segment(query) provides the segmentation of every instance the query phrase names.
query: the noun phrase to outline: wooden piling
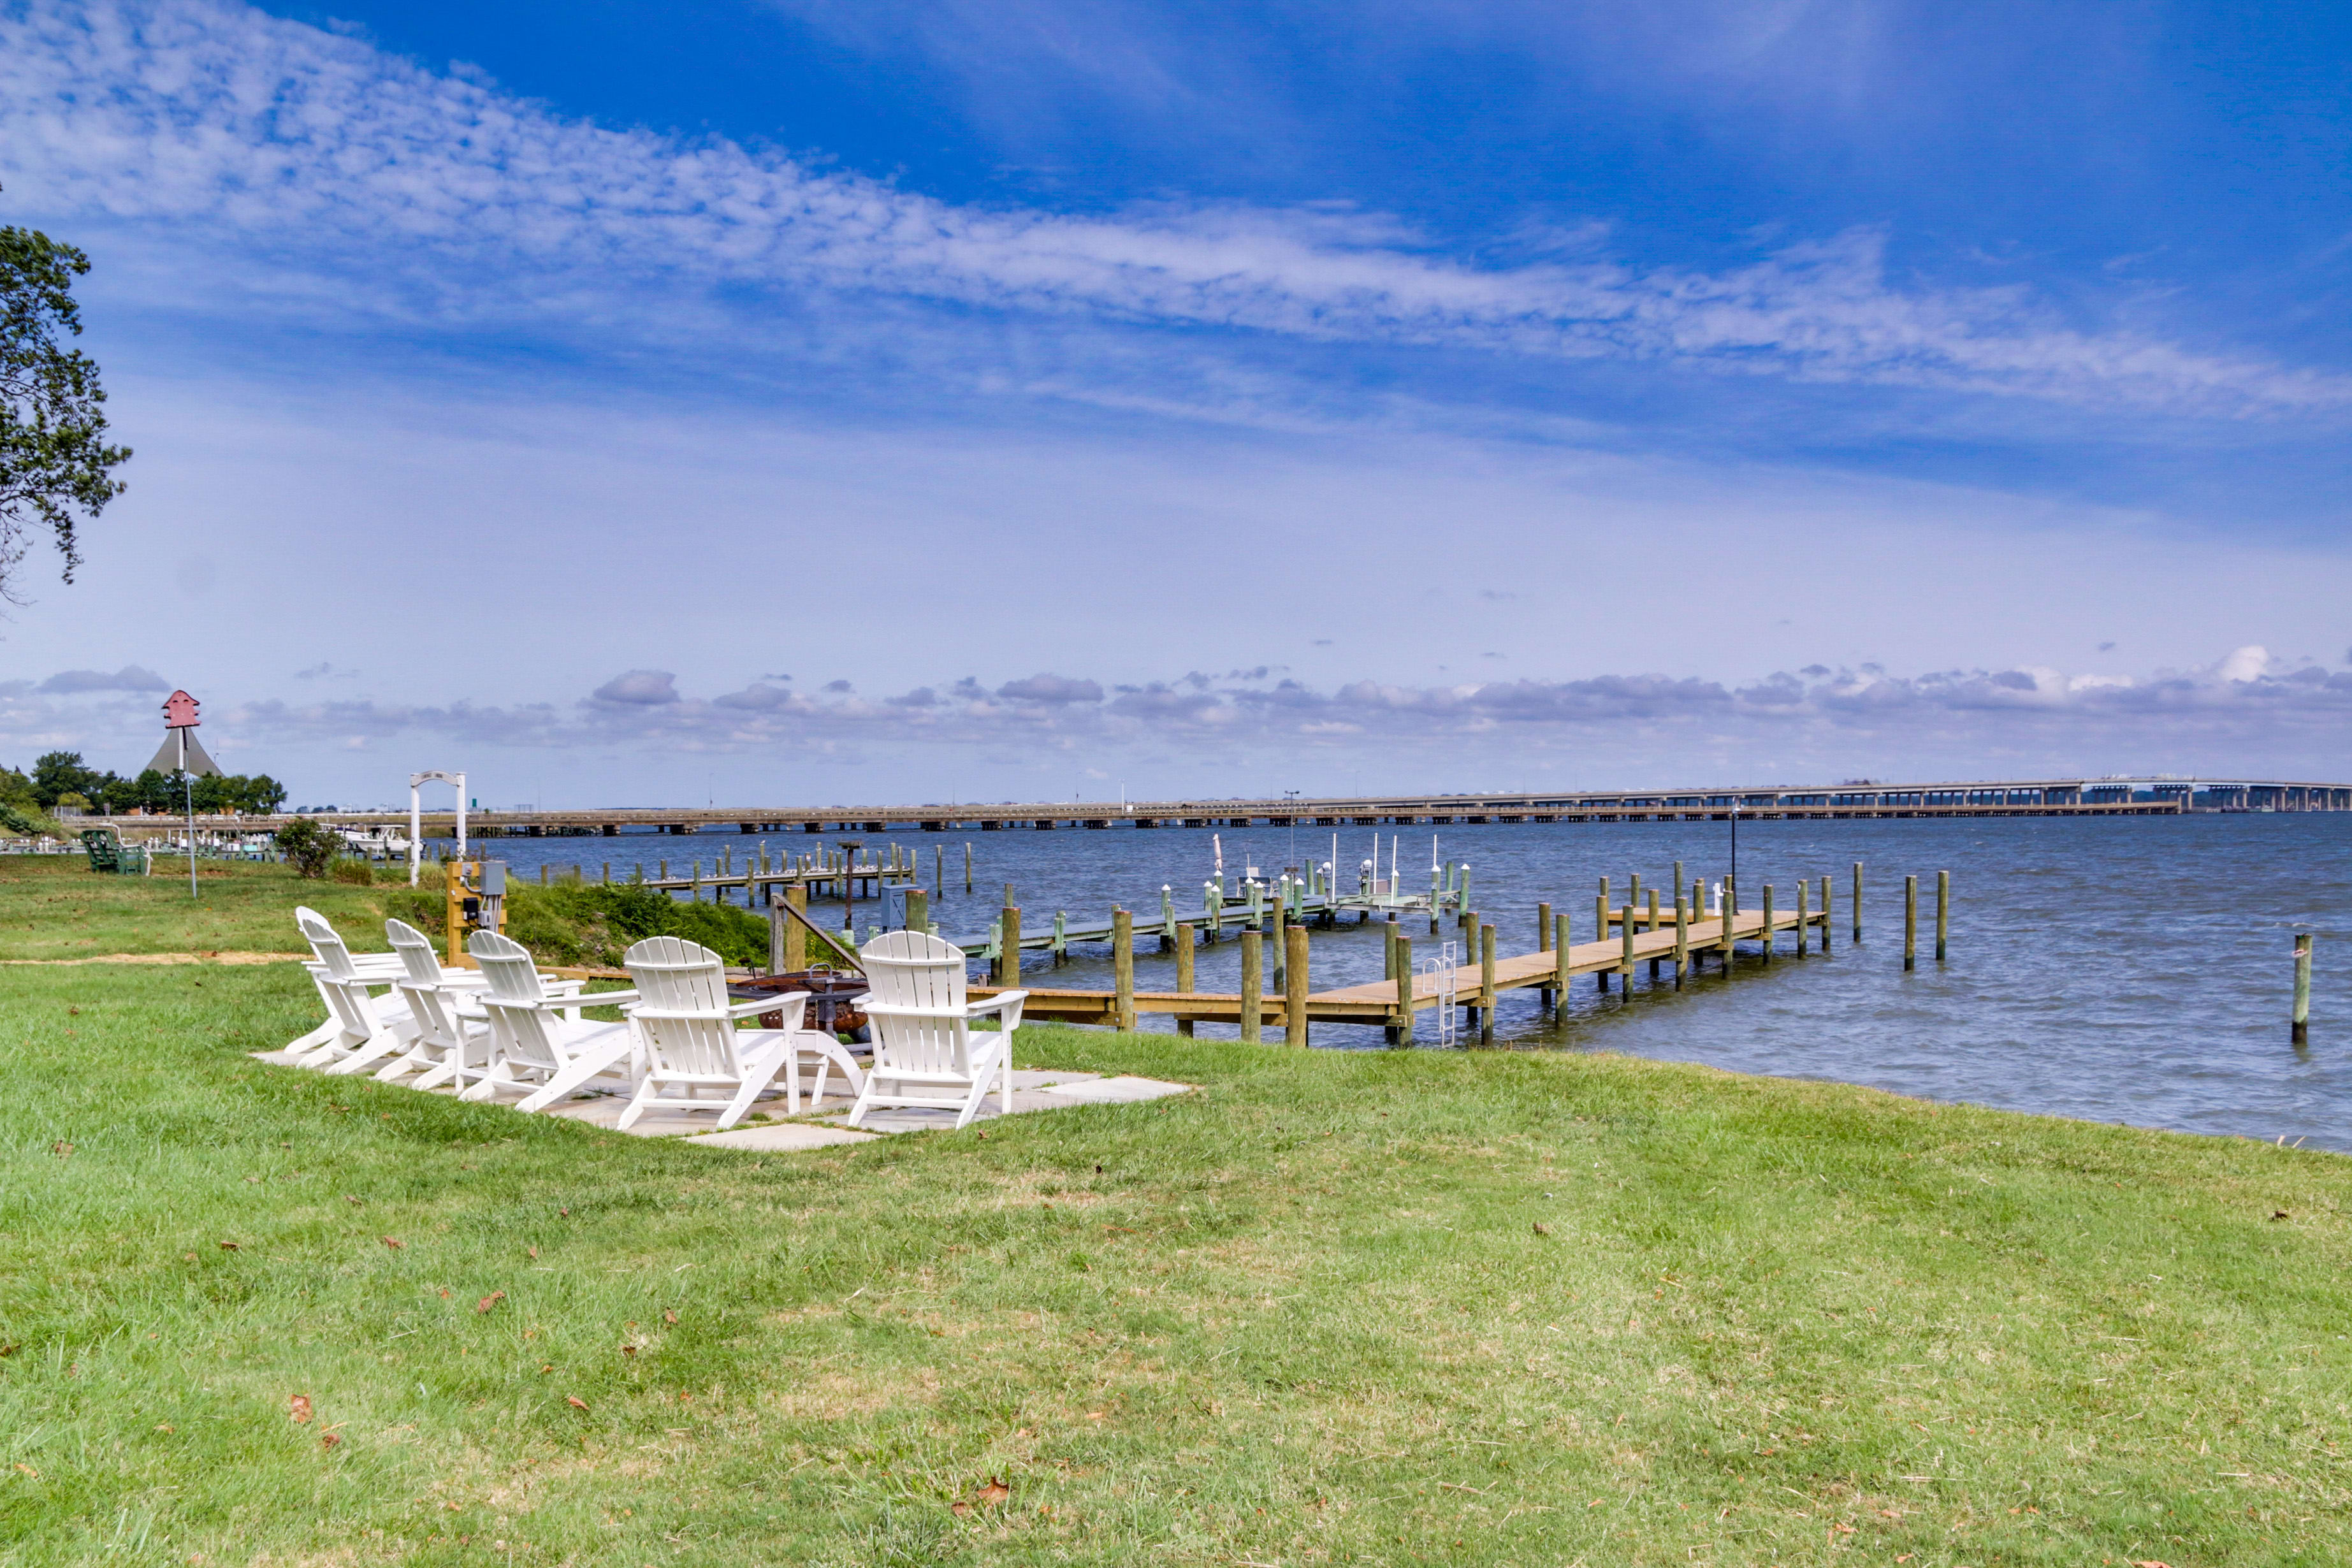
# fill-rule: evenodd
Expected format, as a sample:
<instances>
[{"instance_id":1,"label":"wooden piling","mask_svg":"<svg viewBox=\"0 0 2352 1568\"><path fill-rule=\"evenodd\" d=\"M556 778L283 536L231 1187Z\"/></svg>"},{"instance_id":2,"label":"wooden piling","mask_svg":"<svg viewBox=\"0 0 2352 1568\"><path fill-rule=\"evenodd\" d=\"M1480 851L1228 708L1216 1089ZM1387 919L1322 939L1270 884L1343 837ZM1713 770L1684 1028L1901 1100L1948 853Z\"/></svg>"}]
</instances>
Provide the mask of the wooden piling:
<instances>
[{"instance_id":1,"label":"wooden piling","mask_svg":"<svg viewBox=\"0 0 2352 1568\"><path fill-rule=\"evenodd\" d=\"M1906 971L1914 970L1916 963L1917 928L1917 879L1916 875L1906 875L1905 879L1905 932L1903 966Z\"/></svg>"},{"instance_id":2,"label":"wooden piling","mask_svg":"<svg viewBox=\"0 0 2352 1568\"><path fill-rule=\"evenodd\" d=\"M1830 951L1832 919L1832 879L1827 873L1821 877L1822 916L1820 932L1820 949L1824 954Z\"/></svg>"},{"instance_id":3,"label":"wooden piling","mask_svg":"<svg viewBox=\"0 0 2352 1568\"><path fill-rule=\"evenodd\" d=\"M1240 1038L1244 1043L1259 1043L1261 1037L1263 991L1261 938L1255 931L1244 930L1241 934L1241 955Z\"/></svg>"},{"instance_id":4,"label":"wooden piling","mask_svg":"<svg viewBox=\"0 0 2352 1568\"><path fill-rule=\"evenodd\" d=\"M1948 869L1937 872L1936 926L1936 958L1939 963L1946 961L1948 954L1950 895L1950 876Z\"/></svg>"},{"instance_id":5,"label":"wooden piling","mask_svg":"<svg viewBox=\"0 0 2352 1568\"><path fill-rule=\"evenodd\" d=\"M1190 994L1195 990L1195 929L1189 923L1180 923L1177 928L1176 956L1176 990L1182 994ZM1191 1017L1179 1016L1175 1030L1181 1037L1191 1037L1194 1035L1194 1022Z\"/></svg>"},{"instance_id":6,"label":"wooden piling","mask_svg":"<svg viewBox=\"0 0 2352 1568\"><path fill-rule=\"evenodd\" d=\"M973 890L973 873L972 850L971 843L967 841L964 847L966 892L969 896Z\"/></svg>"},{"instance_id":7,"label":"wooden piling","mask_svg":"<svg viewBox=\"0 0 2352 1568\"><path fill-rule=\"evenodd\" d=\"M1720 926L1719 950L1722 968L1727 975L1732 971L1736 955L1734 920L1737 903L1736 887L1727 874L1723 880L1718 901Z\"/></svg>"},{"instance_id":8,"label":"wooden piling","mask_svg":"<svg viewBox=\"0 0 2352 1568\"><path fill-rule=\"evenodd\" d=\"M1647 890L1647 914L1644 926L1645 931L1654 931L1661 928L1659 890L1653 887ZM1654 984L1658 979L1662 962L1658 956L1649 959L1649 977Z\"/></svg>"},{"instance_id":9,"label":"wooden piling","mask_svg":"<svg viewBox=\"0 0 2352 1568\"><path fill-rule=\"evenodd\" d=\"M1394 939L1398 1009L1401 1017L1394 1038L1400 1047L1412 1047L1414 1037L1414 982L1411 939L1399 930Z\"/></svg>"},{"instance_id":10,"label":"wooden piling","mask_svg":"<svg viewBox=\"0 0 2352 1568\"><path fill-rule=\"evenodd\" d=\"M1762 889L1762 961L1768 964L1773 960L1775 950L1775 890L1772 884L1765 884Z\"/></svg>"},{"instance_id":11,"label":"wooden piling","mask_svg":"<svg viewBox=\"0 0 2352 1568\"><path fill-rule=\"evenodd\" d=\"M1863 913L1864 862L1853 862L1851 906L1851 929L1850 944L1859 945L1863 940Z\"/></svg>"},{"instance_id":12,"label":"wooden piling","mask_svg":"<svg viewBox=\"0 0 2352 1568\"><path fill-rule=\"evenodd\" d=\"M1796 956L1801 960L1807 955L1811 931L1809 906L1810 880L1801 877L1798 887L1797 921L1794 929L1796 937Z\"/></svg>"},{"instance_id":13,"label":"wooden piling","mask_svg":"<svg viewBox=\"0 0 2352 1568\"><path fill-rule=\"evenodd\" d=\"M1555 914L1552 944L1554 955L1554 972L1558 984L1556 1005L1564 1006L1567 1000L1567 968L1570 945L1570 918L1564 913Z\"/></svg>"},{"instance_id":14,"label":"wooden piling","mask_svg":"<svg viewBox=\"0 0 2352 1568\"><path fill-rule=\"evenodd\" d=\"M929 933L929 897L919 889L909 889L906 900L906 930L920 933Z\"/></svg>"},{"instance_id":15,"label":"wooden piling","mask_svg":"<svg viewBox=\"0 0 2352 1568\"><path fill-rule=\"evenodd\" d=\"M1136 1028L1136 1017L1132 917L1129 910L1114 909L1112 917L1117 1021L1116 1027L1130 1032Z\"/></svg>"},{"instance_id":16,"label":"wooden piling","mask_svg":"<svg viewBox=\"0 0 2352 1568\"><path fill-rule=\"evenodd\" d=\"M1623 978L1624 989L1629 995L1634 969L1635 922L1633 907L1630 903L1623 909L1621 921L1622 945L1618 973Z\"/></svg>"},{"instance_id":17,"label":"wooden piling","mask_svg":"<svg viewBox=\"0 0 2352 1568\"><path fill-rule=\"evenodd\" d=\"M1495 928L1490 924L1481 924L1478 929L1481 974L1479 1037L1481 1045L1491 1045L1494 1038L1494 1016L1496 994L1496 958Z\"/></svg>"},{"instance_id":18,"label":"wooden piling","mask_svg":"<svg viewBox=\"0 0 2352 1568\"><path fill-rule=\"evenodd\" d=\"M2291 1016L2291 1043L2297 1046L2307 1044L2314 935L2309 932L2297 932L2294 939L2294 985Z\"/></svg>"},{"instance_id":19,"label":"wooden piling","mask_svg":"<svg viewBox=\"0 0 2352 1568\"><path fill-rule=\"evenodd\" d=\"M1600 879L1601 889L1596 898L1596 940L1605 942L1609 933L1610 911L1607 877ZM1594 972L1598 988L1604 994L1608 991L1610 972L1604 969Z\"/></svg>"},{"instance_id":20,"label":"wooden piling","mask_svg":"<svg viewBox=\"0 0 2352 1568\"><path fill-rule=\"evenodd\" d=\"M785 916L781 973L799 973L808 968L807 929L802 922ZM783 897L795 911L805 915L808 904L808 890L804 885L795 885L786 889Z\"/></svg>"},{"instance_id":21,"label":"wooden piling","mask_svg":"<svg viewBox=\"0 0 2352 1568\"><path fill-rule=\"evenodd\" d=\"M1537 921L1538 952L1552 952L1552 911L1549 902L1538 902ZM1538 988L1539 1006L1548 1009L1553 1005L1554 988L1549 984Z\"/></svg>"},{"instance_id":22,"label":"wooden piling","mask_svg":"<svg viewBox=\"0 0 2352 1568\"><path fill-rule=\"evenodd\" d=\"M1276 897L1272 903L1270 927L1272 950L1276 956L1275 988L1286 993L1288 953L1286 932L1290 923L1287 897Z\"/></svg>"},{"instance_id":23,"label":"wooden piling","mask_svg":"<svg viewBox=\"0 0 2352 1568\"><path fill-rule=\"evenodd\" d=\"M1009 898L1002 912L1002 937L997 982L1001 986L1011 987L1019 985L1021 971L1021 916L1018 907L1012 904ZM1008 883L1007 893L1012 891Z\"/></svg>"},{"instance_id":24,"label":"wooden piling","mask_svg":"<svg viewBox=\"0 0 2352 1568\"><path fill-rule=\"evenodd\" d=\"M1284 928L1285 954L1285 1034L1286 1045L1302 1047L1308 1044L1307 996L1309 977L1308 931L1303 923L1290 923Z\"/></svg>"},{"instance_id":25,"label":"wooden piling","mask_svg":"<svg viewBox=\"0 0 2352 1568\"><path fill-rule=\"evenodd\" d=\"M1675 983L1677 989L1684 987L1689 966L1689 910L1687 900L1680 889L1678 873L1678 886L1675 902Z\"/></svg>"}]
</instances>

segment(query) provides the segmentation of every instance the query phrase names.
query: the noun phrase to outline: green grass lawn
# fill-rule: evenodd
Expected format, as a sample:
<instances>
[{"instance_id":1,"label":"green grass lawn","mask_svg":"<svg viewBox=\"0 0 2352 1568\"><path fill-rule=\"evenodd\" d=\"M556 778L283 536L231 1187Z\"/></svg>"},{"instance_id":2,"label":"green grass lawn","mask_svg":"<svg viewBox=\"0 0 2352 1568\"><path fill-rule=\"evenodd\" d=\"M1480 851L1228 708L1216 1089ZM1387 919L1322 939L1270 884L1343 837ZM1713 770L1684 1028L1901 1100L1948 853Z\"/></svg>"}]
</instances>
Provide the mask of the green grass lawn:
<instances>
[{"instance_id":1,"label":"green grass lawn","mask_svg":"<svg viewBox=\"0 0 2352 1568\"><path fill-rule=\"evenodd\" d=\"M1596 1056L1318 1052L1048 1029L1024 1031L1024 1060L1187 1079L1201 1094L1148 1105L1087 1108L816 1154L759 1156L626 1137L249 1060L315 1021L316 999L292 966L11 968L0 985L0 1563L2247 1563L2345 1560L2347 1162L2336 1156L1916 1103L1876 1093Z\"/></svg>"},{"instance_id":2,"label":"green grass lawn","mask_svg":"<svg viewBox=\"0 0 2352 1568\"><path fill-rule=\"evenodd\" d=\"M356 951L385 951L382 925L394 886L362 887L323 880L303 881L286 867L272 863L199 861L198 895L191 899L184 859L157 858L152 878L91 874L83 854L69 856L0 856L0 960L74 958L126 954L231 952L294 952L305 951L291 913L298 903L307 903L334 921Z\"/></svg>"}]
</instances>

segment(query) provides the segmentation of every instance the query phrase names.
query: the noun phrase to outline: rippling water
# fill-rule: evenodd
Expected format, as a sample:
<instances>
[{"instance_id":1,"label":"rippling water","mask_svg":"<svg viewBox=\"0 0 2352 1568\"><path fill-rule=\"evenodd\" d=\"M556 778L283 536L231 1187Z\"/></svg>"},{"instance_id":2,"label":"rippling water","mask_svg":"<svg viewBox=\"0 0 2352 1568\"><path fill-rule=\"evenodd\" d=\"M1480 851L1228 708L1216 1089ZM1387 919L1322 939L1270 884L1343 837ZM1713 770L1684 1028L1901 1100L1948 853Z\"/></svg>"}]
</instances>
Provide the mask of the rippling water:
<instances>
[{"instance_id":1,"label":"rippling water","mask_svg":"<svg viewBox=\"0 0 2352 1568\"><path fill-rule=\"evenodd\" d=\"M2194 1131L2248 1135L2352 1151L2352 963L2342 950L2352 898L2352 813L2165 818L1741 823L1739 876L1751 908L1769 881L1788 908L1798 879L1832 876L1839 907L1831 953L1741 964L1727 981L1712 971L1680 992L1640 979L1630 996L1580 979L1558 1016L1542 1011L1535 990L1507 993L1497 1006L1497 1044L1517 1048L1603 1049L1761 1073L1843 1080L1931 1098ZM1117 901L1155 920L1163 882L1191 909L1212 866L1210 830L1059 830L853 836L877 850L894 837L919 854L929 884L935 847L947 851L947 890L934 915L950 937L983 932L1009 881L1034 931L1058 909L1097 919ZM1729 858L1727 824L1497 825L1395 830L1408 886L1424 885L1434 831L1440 858L1471 862L1474 901L1508 954L1535 947L1535 904L1546 899L1571 916L1574 941L1591 941L1597 879L1667 886L1676 858L1694 875L1721 876ZM490 841L482 847L530 878L542 860L614 869L744 850L749 840L718 836ZM1221 829L1228 873L1329 858L1331 829ZM1312 983L1317 990L1380 978L1383 957L1376 926L1313 932ZM2309 1048L2288 1044L2292 931L2319 931ZM1108 952L1095 949L1054 970L1043 953L1024 955L1034 984L1108 988ZM1923 957L1916 973L1901 971L1901 886L1906 872L1923 878ZM1950 870L1955 889L1951 959L1937 965L1930 943L1933 875ZM1197 984L1202 990L1238 990L1238 943L1201 949ZM1379 1028L1316 1025L1316 1047L1378 1048ZM1139 941L1138 987L1171 988L1174 963ZM1864 942L1848 941L1850 866L1865 863ZM1340 830L1343 879L1370 851L1372 829ZM799 851L841 839L770 835L771 847ZM962 893L962 845L975 847L975 893ZM1432 952L1426 917L1407 926L1420 957Z\"/></svg>"}]
</instances>

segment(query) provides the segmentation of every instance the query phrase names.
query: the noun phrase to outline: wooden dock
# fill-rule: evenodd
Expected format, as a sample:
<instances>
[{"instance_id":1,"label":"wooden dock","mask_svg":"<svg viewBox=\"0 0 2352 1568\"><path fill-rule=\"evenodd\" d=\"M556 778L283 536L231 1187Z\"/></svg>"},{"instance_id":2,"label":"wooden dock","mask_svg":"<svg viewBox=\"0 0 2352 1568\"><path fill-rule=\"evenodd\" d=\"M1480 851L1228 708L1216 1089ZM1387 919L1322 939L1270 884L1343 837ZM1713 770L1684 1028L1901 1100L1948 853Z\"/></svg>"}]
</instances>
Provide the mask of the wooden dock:
<instances>
[{"instance_id":1,"label":"wooden dock","mask_svg":"<svg viewBox=\"0 0 2352 1568\"><path fill-rule=\"evenodd\" d=\"M1490 984L1482 962L1459 965L1450 974L1416 973L1412 984L1412 1007L1415 1014L1437 1008L1450 994L1458 1007L1491 1009L1494 995L1508 990L1562 987L1567 981L1583 975L1631 976L1636 964L1671 966L1678 956L1693 967L1709 954L1727 963L1739 942L1761 943L1768 929L1765 910L1738 909L1727 922L1721 911L1711 911L1679 933L1668 919L1656 929L1643 929L1648 917L1636 909L1630 942L1623 934L1624 909L1610 911L1617 937L1570 945L1563 953L1540 951L1496 959ZM1405 1023L1402 990L1394 979L1307 994L1303 999L1306 1020L1399 1027ZM1105 1025L1119 1021L1120 993L1033 986L973 985L970 994L977 999L1013 988L1027 992L1024 1017ZM1168 1015L1181 1020L1240 1023L1245 1001L1241 994L1138 991L1130 994L1133 1013ZM1825 941L1831 918L1826 910L1774 910L1768 928L1775 934L1819 932ZM1258 1000L1261 1025L1289 1026L1288 998L1268 992Z\"/></svg>"}]
</instances>

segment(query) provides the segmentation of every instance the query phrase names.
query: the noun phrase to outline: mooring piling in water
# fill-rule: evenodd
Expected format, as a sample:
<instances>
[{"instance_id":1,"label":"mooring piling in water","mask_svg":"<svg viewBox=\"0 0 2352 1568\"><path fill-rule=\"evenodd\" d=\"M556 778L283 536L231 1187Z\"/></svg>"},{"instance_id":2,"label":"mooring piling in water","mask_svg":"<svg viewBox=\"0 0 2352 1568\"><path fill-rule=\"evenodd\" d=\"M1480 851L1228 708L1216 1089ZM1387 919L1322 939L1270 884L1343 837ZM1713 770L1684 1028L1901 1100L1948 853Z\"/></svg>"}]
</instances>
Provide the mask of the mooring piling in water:
<instances>
[{"instance_id":1,"label":"mooring piling in water","mask_svg":"<svg viewBox=\"0 0 2352 1568\"><path fill-rule=\"evenodd\" d=\"M1538 902L1537 909L1537 932L1538 951L1552 952L1552 906L1548 902ZM1553 988L1548 985L1539 988L1538 1005L1545 1008L1551 1007L1553 1001Z\"/></svg>"},{"instance_id":2,"label":"mooring piling in water","mask_svg":"<svg viewBox=\"0 0 2352 1568\"><path fill-rule=\"evenodd\" d=\"M1795 942L1795 956L1801 960L1807 956L1809 944L1806 937L1810 929L1809 913L1810 881L1801 877L1797 888L1797 923L1794 929Z\"/></svg>"},{"instance_id":3,"label":"mooring piling in water","mask_svg":"<svg viewBox=\"0 0 2352 1568\"><path fill-rule=\"evenodd\" d=\"M1490 923L1478 926L1480 973L1481 977L1479 996L1480 1009L1479 1037L1481 1045L1491 1045L1494 1037L1494 1020L1496 992L1496 959L1495 929Z\"/></svg>"},{"instance_id":4,"label":"mooring piling in water","mask_svg":"<svg viewBox=\"0 0 2352 1568\"><path fill-rule=\"evenodd\" d=\"M1654 886L1647 889L1647 910L1644 927L1644 934L1655 931L1661 928L1659 891ZM1659 977L1662 959L1654 955L1649 961L1649 978L1654 984Z\"/></svg>"},{"instance_id":5,"label":"mooring piling in water","mask_svg":"<svg viewBox=\"0 0 2352 1568\"><path fill-rule=\"evenodd\" d=\"M1863 914L1864 862L1854 861L1852 868L1851 926L1851 944L1859 945L1864 940Z\"/></svg>"},{"instance_id":6,"label":"mooring piling in water","mask_svg":"<svg viewBox=\"0 0 2352 1568\"><path fill-rule=\"evenodd\" d=\"M1596 940L1605 941L1609 933L1610 919L1609 879L1605 876L1599 879L1599 890L1596 896ZM1596 972L1596 979L1599 989L1605 994L1609 988L1608 971Z\"/></svg>"},{"instance_id":7,"label":"mooring piling in water","mask_svg":"<svg viewBox=\"0 0 2352 1568\"><path fill-rule=\"evenodd\" d=\"M2291 1043L2300 1046L2307 1043L2314 934L2310 932L2297 932L2294 939L2294 984L2291 1019Z\"/></svg>"},{"instance_id":8,"label":"mooring piling in water","mask_svg":"<svg viewBox=\"0 0 2352 1568\"><path fill-rule=\"evenodd\" d=\"M1948 952L1950 900L1950 876L1948 870L1940 870L1937 874L1936 924L1936 958L1939 963L1946 961Z\"/></svg>"},{"instance_id":9,"label":"mooring piling in water","mask_svg":"<svg viewBox=\"0 0 2352 1568\"><path fill-rule=\"evenodd\" d=\"M1771 884L1764 884L1762 889L1762 906L1764 917L1761 932L1761 960L1768 964L1771 963L1775 952L1775 887Z\"/></svg>"},{"instance_id":10,"label":"mooring piling in water","mask_svg":"<svg viewBox=\"0 0 2352 1568\"><path fill-rule=\"evenodd\" d=\"M1906 875L1905 879L1905 935L1903 966L1906 972L1916 968L1918 905L1917 891L1917 876Z\"/></svg>"},{"instance_id":11,"label":"mooring piling in water","mask_svg":"<svg viewBox=\"0 0 2352 1568\"><path fill-rule=\"evenodd\" d=\"M1822 918L1821 922L1820 951L1825 954L1830 951L1830 936L1832 915L1832 879L1826 872L1821 879Z\"/></svg>"},{"instance_id":12,"label":"mooring piling in water","mask_svg":"<svg viewBox=\"0 0 2352 1568\"><path fill-rule=\"evenodd\" d=\"M1684 986L1687 975L1690 957L1689 940L1689 907L1685 897L1679 885L1679 871L1675 901L1675 942L1674 963L1675 983L1678 990Z\"/></svg>"}]
</instances>

